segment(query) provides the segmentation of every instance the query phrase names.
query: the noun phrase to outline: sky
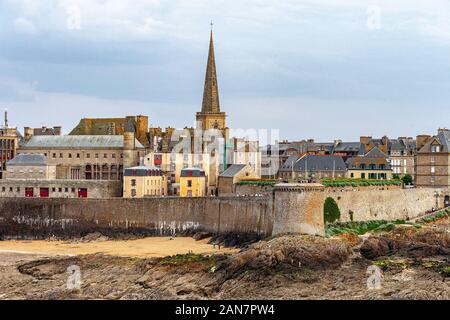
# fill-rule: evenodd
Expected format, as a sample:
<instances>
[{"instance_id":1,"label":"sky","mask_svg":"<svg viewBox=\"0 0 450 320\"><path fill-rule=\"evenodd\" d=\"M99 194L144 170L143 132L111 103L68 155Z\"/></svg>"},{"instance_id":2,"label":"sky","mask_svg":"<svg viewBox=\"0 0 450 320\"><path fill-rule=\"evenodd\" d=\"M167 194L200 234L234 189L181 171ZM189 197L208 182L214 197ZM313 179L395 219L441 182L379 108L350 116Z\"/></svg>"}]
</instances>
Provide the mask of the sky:
<instances>
[{"instance_id":1,"label":"sky","mask_svg":"<svg viewBox=\"0 0 450 320\"><path fill-rule=\"evenodd\" d=\"M222 111L228 114L228 127L235 129L278 129L280 138L294 140L313 138L317 141L330 141L337 139L356 142L361 135L398 137L435 133L439 127L450 127L450 2L446 0L245 0L238 1L214 0L0 0L0 109L8 108L9 124L20 127L63 126L63 132L68 133L84 117L118 117L141 114L148 115L152 126L182 128L195 125L195 112L200 111L209 42L210 22L213 21L216 55Z\"/></svg>"}]
</instances>

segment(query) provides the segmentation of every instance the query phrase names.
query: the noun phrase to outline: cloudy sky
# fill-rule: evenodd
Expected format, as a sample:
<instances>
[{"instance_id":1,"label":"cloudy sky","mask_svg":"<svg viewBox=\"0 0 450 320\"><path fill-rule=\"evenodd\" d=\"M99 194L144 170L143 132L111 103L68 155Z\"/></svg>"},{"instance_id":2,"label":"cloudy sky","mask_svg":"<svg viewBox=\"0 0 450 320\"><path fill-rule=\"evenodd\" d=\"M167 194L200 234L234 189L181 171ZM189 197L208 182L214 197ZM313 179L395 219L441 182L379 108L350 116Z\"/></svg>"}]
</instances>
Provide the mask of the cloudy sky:
<instances>
[{"instance_id":1,"label":"cloudy sky","mask_svg":"<svg viewBox=\"0 0 450 320\"><path fill-rule=\"evenodd\" d=\"M76 125L81 117L108 117L141 114L149 115L152 126L194 126L195 111L200 111L211 19L214 23L216 52L222 108L229 115L228 123L231 128L255 128L280 129L281 137L290 139L313 138L323 141L338 138L357 140L360 135L397 136L434 133L438 127L450 126L450 2L446 0L245 0L238 1L220 0L0 0L0 107L9 109L10 124L19 126L62 125L66 133Z\"/></svg>"}]
</instances>

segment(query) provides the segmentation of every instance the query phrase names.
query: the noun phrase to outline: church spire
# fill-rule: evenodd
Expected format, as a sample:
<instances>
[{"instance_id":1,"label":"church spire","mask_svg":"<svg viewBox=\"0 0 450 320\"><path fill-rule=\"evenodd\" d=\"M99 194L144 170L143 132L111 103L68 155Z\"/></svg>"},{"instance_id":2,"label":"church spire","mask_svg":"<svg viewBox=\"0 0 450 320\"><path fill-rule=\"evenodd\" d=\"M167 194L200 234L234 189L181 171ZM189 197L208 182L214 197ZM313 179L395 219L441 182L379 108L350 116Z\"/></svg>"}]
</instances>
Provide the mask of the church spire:
<instances>
[{"instance_id":1,"label":"church spire","mask_svg":"<svg viewBox=\"0 0 450 320\"><path fill-rule=\"evenodd\" d=\"M204 89L202 109L202 113L220 113L219 91L218 87L216 66L215 59L214 47L213 36L213 32L211 28L210 45L207 66Z\"/></svg>"}]
</instances>

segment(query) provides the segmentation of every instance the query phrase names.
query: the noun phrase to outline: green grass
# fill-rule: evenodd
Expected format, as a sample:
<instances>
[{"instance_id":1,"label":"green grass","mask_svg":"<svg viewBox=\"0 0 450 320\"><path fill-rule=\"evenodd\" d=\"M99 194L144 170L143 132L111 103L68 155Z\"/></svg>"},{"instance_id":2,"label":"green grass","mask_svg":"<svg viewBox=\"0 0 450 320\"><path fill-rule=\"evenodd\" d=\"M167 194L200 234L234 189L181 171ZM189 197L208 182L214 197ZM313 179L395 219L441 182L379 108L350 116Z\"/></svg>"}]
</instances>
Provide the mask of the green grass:
<instances>
[{"instance_id":1,"label":"green grass","mask_svg":"<svg viewBox=\"0 0 450 320\"><path fill-rule=\"evenodd\" d=\"M393 221L391 222L383 220L378 221L356 222L338 222L328 225L326 229L326 236L335 236L343 234L348 234L361 235L365 234L369 232L392 231L396 225L409 224L402 220ZM419 228L421 226L414 225Z\"/></svg>"},{"instance_id":2,"label":"green grass","mask_svg":"<svg viewBox=\"0 0 450 320\"><path fill-rule=\"evenodd\" d=\"M354 187L367 186L402 186L402 180L380 180L358 179L323 179L322 184L327 187L345 187L350 186Z\"/></svg>"},{"instance_id":3,"label":"green grass","mask_svg":"<svg viewBox=\"0 0 450 320\"><path fill-rule=\"evenodd\" d=\"M440 211L436 212L436 213L422 219L418 220L418 223L431 223L445 218L450 217L450 208L447 208L447 209Z\"/></svg>"},{"instance_id":4,"label":"green grass","mask_svg":"<svg viewBox=\"0 0 450 320\"><path fill-rule=\"evenodd\" d=\"M274 185L278 183L276 181L268 180L257 180L253 181L241 181L236 184L241 186L244 185L261 186L276 186Z\"/></svg>"}]
</instances>

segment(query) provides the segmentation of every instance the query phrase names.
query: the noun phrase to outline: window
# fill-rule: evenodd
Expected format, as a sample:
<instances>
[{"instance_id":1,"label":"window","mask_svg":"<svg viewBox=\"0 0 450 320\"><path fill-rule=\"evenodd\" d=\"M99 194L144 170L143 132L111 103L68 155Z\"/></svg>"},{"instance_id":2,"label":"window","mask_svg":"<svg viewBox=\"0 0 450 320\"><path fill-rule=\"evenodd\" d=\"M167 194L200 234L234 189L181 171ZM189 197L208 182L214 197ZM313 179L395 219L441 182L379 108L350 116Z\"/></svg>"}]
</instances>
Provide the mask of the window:
<instances>
[{"instance_id":1,"label":"window","mask_svg":"<svg viewBox=\"0 0 450 320\"><path fill-rule=\"evenodd\" d=\"M62 188L58 188L58 192L62 192Z\"/></svg>"},{"instance_id":2,"label":"window","mask_svg":"<svg viewBox=\"0 0 450 320\"><path fill-rule=\"evenodd\" d=\"M362 170L365 170L366 169L366 165L364 164L360 164L359 168Z\"/></svg>"},{"instance_id":3,"label":"window","mask_svg":"<svg viewBox=\"0 0 450 320\"><path fill-rule=\"evenodd\" d=\"M136 179L132 179L131 182L131 186L135 187L137 184L137 183Z\"/></svg>"},{"instance_id":4,"label":"window","mask_svg":"<svg viewBox=\"0 0 450 320\"><path fill-rule=\"evenodd\" d=\"M59 156L59 158L63 158L63 153L60 153Z\"/></svg>"},{"instance_id":5,"label":"window","mask_svg":"<svg viewBox=\"0 0 450 320\"><path fill-rule=\"evenodd\" d=\"M113 160L114 159L116 159L116 154L114 152L112 155Z\"/></svg>"},{"instance_id":6,"label":"window","mask_svg":"<svg viewBox=\"0 0 450 320\"><path fill-rule=\"evenodd\" d=\"M380 164L379 168L381 169L379 170L385 170L385 165L384 164Z\"/></svg>"},{"instance_id":7,"label":"window","mask_svg":"<svg viewBox=\"0 0 450 320\"><path fill-rule=\"evenodd\" d=\"M54 158L58 157L57 156L56 153L53 153L52 156Z\"/></svg>"},{"instance_id":8,"label":"window","mask_svg":"<svg viewBox=\"0 0 450 320\"><path fill-rule=\"evenodd\" d=\"M70 152L68 155L69 158L72 158L72 154Z\"/></svg>"},{"instance_id":9,"label":"window","mask_svg":"<svg viewBox=\"0 0 450 320\"><path fill-rule=\"evenodd\" d=\"M66 187L65 190L66 193L69 192L69 188Z\"/></svg>"},{"instance_id":10,"label":"window","mask_svg":"<svg viewBox=\"0 0 450 320\"><path fill-rule=\"evenodd\" d=\"M431 172L432 174L436 173L436 170L434 166L432 167L431 168Z\"/></svg>"},{"instance_id":11,"label":"window","mask_svg":"<svg viewBox=\"0 0 450 320\"><path fill-rule=\"evenodd\" d=\"M97 152L95 155L95 158L99 158L99 154Z\"/></svg>"},{"instance_id":12,"label":"window","mask_svg":"<svg viewBox=\"0 0 450 320\"><path fill-rule=\"evenodd\" d=\"M188 180L187 182L187 186L190 187L192 187L192 180Z\"/></svg>"},{"instance_id":13,"label":"window","mask_svg":"<svg viewBox=\"0 0 450 320\"><path fill-rule=\"evenodd\" d=\"M440 146L431 146L431 152L435 153L439 153L441 149L440 150Z\"/></svg>"},{"instance_id":14,"label":"window","mask_svg":"<svg viewBox=\"0 0 450 320\"><path fill-rule=\"evenodd\" d=\"M76 157L79 158L81 157L79 153L77 153Z\"/></svg>"},{"instance_id":15,"label":"window","mask_svg":"<svg viewBox=\"0 0 450 320\"><path fill-rule=\"evenodd\" d=\"M86 158L90 158L90 153L87 153L86 156Z\"/></svg>"},{"instance_id":16,"label":"window","mask_svg":"<svg viewBox=\"0 0 450 320\"><path fill-rule=\"evenodd\" d=\"M52 192L56 192L56 188L54 186L52 189Z\"/></svg>"},{"instance_id":17,"label":"window","mask_svg":"<svg viewBox=\"0 0 450 320\"><path fill-rule=\"evenodd\" d=\"M104 157L106 160L108 157L108 156L105 152Z\"/></svg>"}]
</instances>

